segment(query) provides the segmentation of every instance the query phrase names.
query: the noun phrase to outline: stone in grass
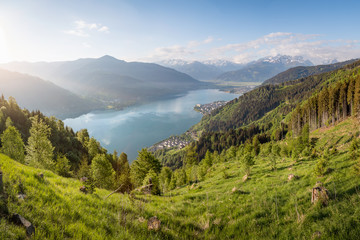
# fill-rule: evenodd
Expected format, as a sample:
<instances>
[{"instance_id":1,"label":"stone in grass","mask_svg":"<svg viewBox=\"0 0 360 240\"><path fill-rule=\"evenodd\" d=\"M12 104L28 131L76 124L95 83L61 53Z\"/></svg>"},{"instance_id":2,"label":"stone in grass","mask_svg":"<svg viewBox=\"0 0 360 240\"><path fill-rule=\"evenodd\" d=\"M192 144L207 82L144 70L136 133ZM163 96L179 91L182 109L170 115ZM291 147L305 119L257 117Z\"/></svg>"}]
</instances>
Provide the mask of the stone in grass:
<instances>
[{"instance_id":1,"label":"stone in grass","mask_svg":"<svg viewBox=\"0 0 360 240\"><path fill-rule=\"evenodd\" d=\"M312 234L312 239L317 239L321 238L322 234L320 231L317 231Z\"/></svg>"},{"instance_id":2,"label":"stone in grass","mask_svg":"<svg viewBox=\"0 0 360 240\"><path fill-rule=\"evenodd\" d=\"M238 192L236 191L239 190L235 187L232 188L232 193Z\"/></svg>"},{"instance_id":3,"label":"stone in grass","mask_svg":"<svg viewBox=\"0 0 360 240\"><path fill-rule=\"evenodd\" d=\"M290 181L294 179L297 179L299 177L293 174L289 174L288 177L288 181Z\"/></svg>"},{"instance_id":4,"label":"stone in grass","mask_svg":"<svg viewBox=\"0 0 360 240\"><path fill-rule=\"evenodd\" d=\"M320 202L323 206L327 206L328 204L329 197L329 193L327 189L324 187L323 186L321 182L317 182L317 183L313 189L312 188L312 193L311 202L314 204L318 202Z\"/></svg>"},{"instance_id":5,"label":"stone in grass","mask_svg":"<svg viewBox=\"0 0 360 240\"><path fill-rule=\"evenodd\" d=\"M79 190L84 193L87 193L87 190L85 186L81 186Z\"/></svg>"},{"instance_id":6,"label":"stone in grass","mask_svg":"<svg viewBox=\"0 0 360 240\"><path fill-rule=\"evenodd\" d=\"M15 224L24 226L26 229L26 233L29 237L30 236L34 234L35 234L35 228L30 221L29 221L20 215L15 213L14 215L13 213L10 219L12 223L13 222Z\"/></svg>"},{"instance_id":7,"label":"stone in grass","mask_svg":"<svg viewBox=\"0 0 360 240\"><path fill-rule=\"evenodd\" d=\"M27 198L26 194L23 194L21 193L17 195L17 198L20 200L25 200Z\"/></svg>"},{"instance_id":8,"label":"stone in grass","mask_svg":"<svg viewBox=\"0 0 360 240\"><path fill-rule=\"evenodd\" d=\"M250 179L249 175L247 174L243 176L242 181L244 182L248 180L249 179Z\"/></svg>"},{"instance_id":9,"label":"stone in grass","mask_svg":"<svg viewBox=\"0 0 360 240\"><path fill-rule=\"evenodd\" d=\"M151 217L148 221L148 230L152 230L157 231L160 229L161 225L161 221L155 216L153 217Z\"/></svg>"},{"instance_id":10,"label":"stone in grass","mask_svg":"<svg viewBox=\"0 0 360 240\"><path fill-rule=\"evenodd\" d=\"M88 178L86 177L81 177L80 180L82 182L87 182L88 180Z\"/></svg>"}]
</instances>

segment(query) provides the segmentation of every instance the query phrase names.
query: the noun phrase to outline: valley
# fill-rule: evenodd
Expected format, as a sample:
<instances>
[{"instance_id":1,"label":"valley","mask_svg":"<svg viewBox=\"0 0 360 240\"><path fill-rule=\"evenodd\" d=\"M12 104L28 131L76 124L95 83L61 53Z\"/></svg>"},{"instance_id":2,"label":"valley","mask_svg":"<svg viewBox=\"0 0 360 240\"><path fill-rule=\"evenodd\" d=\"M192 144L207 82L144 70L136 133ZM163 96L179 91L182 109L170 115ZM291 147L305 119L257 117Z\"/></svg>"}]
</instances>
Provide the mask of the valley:
<instances>
[{"instance_id":1,"label":"valley","mask_svg":"<svg viewBox=\"0 0 360 240\"><path fill-rule=\"evenodd\" d=\"M360 36L358 29L360 1L342 2L308 1L189 1L147 1L143 0L99 1L0 1L0 240L229 240L351 240L360 239Z\"/></svg>"}]
</instances>

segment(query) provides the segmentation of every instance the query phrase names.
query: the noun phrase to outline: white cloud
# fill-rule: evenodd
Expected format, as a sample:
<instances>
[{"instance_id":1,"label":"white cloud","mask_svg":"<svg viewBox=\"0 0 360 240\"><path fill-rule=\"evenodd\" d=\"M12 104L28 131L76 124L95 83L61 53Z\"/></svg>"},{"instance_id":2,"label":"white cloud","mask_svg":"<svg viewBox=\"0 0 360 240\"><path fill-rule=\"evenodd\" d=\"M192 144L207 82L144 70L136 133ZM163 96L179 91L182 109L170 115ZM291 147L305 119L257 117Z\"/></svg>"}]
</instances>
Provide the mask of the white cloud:
<instances>
[{"instance_id":1,"label":"white cloud","mask_svg":"<svg viewBox=\"0 0 360 240\"><path fill-rule=\"evenodd\" d=\"M360 40L345 40L341 39L331 40L327 40L324 36L317 34L306 34L286 32L273 32L251 41L224 45L216 47L211 47L215 44L208 44L215 42L220 43L221 39L209 37L204 40L196 41L190 41L184 45L175 45L167 47L160 47L155 49L148 57L142 60L153 61L157 61L173 59L181 59L189 61L198 60L212 60L217 59L228 60L240 63L247 63L263 57L279 55L302 56L316 64L325 63L335 59L339 61L343 61L354 58L360 58Z\"/></svg>"},{"instance_id":2,"label":"white cloud","mask_svg":"<svg viewBox=\"0 0 360 240\"><path fill-rule=\"evenodd\" d=\"M85 42L82 43L82 44L84 48L91 48L91 45L89 43Z\"/></svg>"},{"instance_id":3,"label":"white cloud","mask_svg":"<svg viewBox=\"0 0 360 240\"><path fill-rule=\"evenodd\" d=\"M341 61L353 58L358 58L360 55L360 48L359 41L353 40L321 40L322 35L314 34L302 34L283 32L279 32L275 33L271 33L254 40L247 42L234 44L230 44L213 49L210 50L210 56L221 56L229 58L239 63L245 63L265 56L284 55L297 56L301 55L305 58L310 60L316 64L318 64L335 59Z\"/></svg>"},{"instance_id":4,"label":"white cloud","mask_svg":"<svg viewBox=\"0 0 360 240\"><path fill-rule=\"evenodd\" d=\"M109 27L103 25L98 23L88 23L82 20L78 20L74 22L74 27L73 29L64 31L65 34L67 34L76 36L81 37L88 37L90 36L90 32L93 31L105 33L109 33Z\"/></svg>"}]
</instances>

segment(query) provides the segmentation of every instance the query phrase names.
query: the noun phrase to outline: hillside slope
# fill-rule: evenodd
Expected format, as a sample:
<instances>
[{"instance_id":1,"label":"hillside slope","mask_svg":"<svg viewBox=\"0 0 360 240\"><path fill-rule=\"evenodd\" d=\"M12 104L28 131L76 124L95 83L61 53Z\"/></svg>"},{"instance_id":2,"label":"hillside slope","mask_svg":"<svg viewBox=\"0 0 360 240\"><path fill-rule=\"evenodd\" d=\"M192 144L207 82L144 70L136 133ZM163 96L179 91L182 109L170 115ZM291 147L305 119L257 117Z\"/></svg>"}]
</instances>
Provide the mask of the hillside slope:
<instances>
[{"instance_id":1,"label":"hillside slope","mask_svg":"<svg viewBox=\"0 0 360 240\"><path fill-rule=\"evenodd\" d=\"M140 195L122 195L116 194L104 199L111 192L97 189L95 194L83 194L77 189L82 185L79 181L60 177L50 172L28 167L14 161L0 154L0 165L4 176L5 188L8 195L7 207L10 213L19 213L32 222L36 228L36 239L54 238L83 239L215 239L233 238L240 239L310 239L318 236L322 239L356 239L360 231L360 199L358 193L358 178L352 170L357 161L351 160L348 150L351 141L357 133L359 124L356 119L350 118L333 127L320 129L310 134L310 138L319 139L313 147L318 152L329 146L336 147L338 151L331 154L328 166L331 170L322 177L318 177L314 174L317 158L306 157L296 161L284 155L271 157L262 150L259 156L255 158L255 164L247 181L242 180L245 173L241 168L240 158L225 158L224 162L217 162L207 171L206 180L191 186L183 186L162 196ZM320 180L329 191L329 199L326 206L311 203L311 190ZM0 231L0 238L25 238L25 230L10 223L3 217L0 227L7 231ZM157 232L147 230L147 219L155 215L161 220L161 229ZM28 196L23 200L18 200L19 188ZM271 170L274 157L277 162L276 170ZM287 142L278 142L281 148L287 146ZM289 174L293 174L298 177L288 181ZM44 180L38 177L39 172L44 172ZM267 149L266 145L262 145L260 149Z\"/></svg>"},{"instance_id":2,"label":"hillside slope","mask_svg":"<svg viewBox=\"0 0 360 240\"><path fill-rule=\"evenodd\" d=\"M313 75L319 74L335 70L352 63L358 60L356 59L352 59L354 60L350 60L333 64L326 65L308 66L301 66L289 69L263 82L262 85L275 84L279 84L285 82L307 77Z\"/></svg>"},{"instance_id":3,"label":"hillside slope","mask_svg":"<svg viewBox=\"0 0 360 240\"><path fill-rule=\"evenodd\" d=\"M14 96L20 105L30 110L40 110L45 114L49 116L55 116L61 118L72 117L77 116L98 108L103 106L98 102L82 98L52 83L33 76L18 73L0 69L0 86L1 84L0 94L2 94L6 97Z\"/></svg>"}]
</instances>

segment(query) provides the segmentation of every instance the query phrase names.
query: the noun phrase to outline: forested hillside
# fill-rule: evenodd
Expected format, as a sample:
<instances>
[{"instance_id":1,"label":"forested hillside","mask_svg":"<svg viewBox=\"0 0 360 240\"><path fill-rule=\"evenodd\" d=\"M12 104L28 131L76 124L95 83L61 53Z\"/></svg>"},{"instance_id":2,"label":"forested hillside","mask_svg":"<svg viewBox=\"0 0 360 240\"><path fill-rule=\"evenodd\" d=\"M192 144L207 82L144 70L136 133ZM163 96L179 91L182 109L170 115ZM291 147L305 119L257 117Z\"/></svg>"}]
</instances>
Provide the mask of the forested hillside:
<instances>
[{"instance_id":1,"label":"forested hillside","mask_svg":"<svg viewBox=\"0 0 360 240\"><path fill-rule=\"evenodd\" d=\"M356 61L356 59L352 59L354 60L349 60L344 62L340 62L328 65L306 66L300 66L292 68L278 74L262 83L262 85L275 84L279 84L285 82L294 80L307 77L312 75L319 74L335 70L340 68L348 64L350 64Z\"/></svg>"}]
</instances>

